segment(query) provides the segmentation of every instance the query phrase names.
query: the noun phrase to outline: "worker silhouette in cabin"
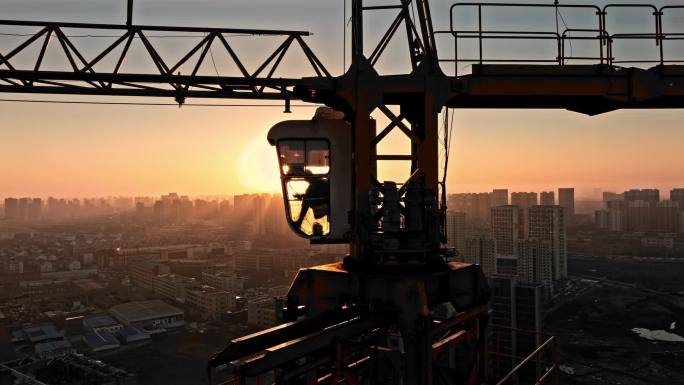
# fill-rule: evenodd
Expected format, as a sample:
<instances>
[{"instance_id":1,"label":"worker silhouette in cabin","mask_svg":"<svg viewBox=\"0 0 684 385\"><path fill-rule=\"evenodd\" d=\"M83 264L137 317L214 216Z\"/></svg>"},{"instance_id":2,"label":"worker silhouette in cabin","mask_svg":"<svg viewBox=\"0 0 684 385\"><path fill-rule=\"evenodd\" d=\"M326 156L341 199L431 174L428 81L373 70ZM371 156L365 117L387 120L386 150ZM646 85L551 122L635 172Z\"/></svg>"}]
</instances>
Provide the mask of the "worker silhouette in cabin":
<instances>
[{"instance_id":1,"label":"worker silhouette in cabin","mask_svg":"<svg viewBox=\"0 0 684 385\"><path fill-rule=\"evenodd\" d=\"M297 198L302 200L299 216L294 223L295 227L300 228L303 221L309 209L312 209L314 218L319 220L329 215L329 182L327 178L310 178L306 180L309 184L304 193L293 195ZM317 222L313 224L312 235L322 235L323 230L322 226ZM308 170L306 174L311 174Z\"/></svg>"}]
</instances>

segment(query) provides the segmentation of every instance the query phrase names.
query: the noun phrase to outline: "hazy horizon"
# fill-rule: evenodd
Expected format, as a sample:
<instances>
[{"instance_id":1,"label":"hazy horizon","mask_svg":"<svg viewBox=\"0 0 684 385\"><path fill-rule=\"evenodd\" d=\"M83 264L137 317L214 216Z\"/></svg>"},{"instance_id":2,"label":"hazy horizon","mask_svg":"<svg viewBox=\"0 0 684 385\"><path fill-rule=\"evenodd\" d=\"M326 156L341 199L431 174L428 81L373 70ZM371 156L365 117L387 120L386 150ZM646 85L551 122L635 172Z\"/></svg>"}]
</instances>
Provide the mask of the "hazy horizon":
<instances>
[{"instance_id":1,"label":"hazy horizon","mask_svg":"<svg viewBox=\"0 0 684 385\"><path fill-rule=\"evenodd\" d=\"M69 195L47 194L46 195L30 194L0 195L0 206L5 198L40 198L44 200L49 198L62 199L97 199L130 198L160 198L164 195L175 193L180 197L186 196L190 199L230 199L237 195L250 194L275 194L282 195L282 190L272 191L245 191L233 194L219 193L214 194L210 193L203 193L191 194L178 190L171 190L162 192L121 194L111 193L100 195ZM544 188L530 189L515 189L504 186L496 186L479 190L449 190L446 194L475 193L484 193L491 192L496 189L507 189L510 194L516 192L531 192L535 193L548 192L553 192L557 196L559 188L575 188L575 200L602 200L602 192L621 193L630 189L659 189L661 199L668 199L670 190L674 188L684 188L684 185L665 188L659 188L656 186L634 186L622 189L604 189L597 187L585 190L578 189L574 186L570 185L564 185L562 186L548 186Z\"/></svg>"}]
</instances>

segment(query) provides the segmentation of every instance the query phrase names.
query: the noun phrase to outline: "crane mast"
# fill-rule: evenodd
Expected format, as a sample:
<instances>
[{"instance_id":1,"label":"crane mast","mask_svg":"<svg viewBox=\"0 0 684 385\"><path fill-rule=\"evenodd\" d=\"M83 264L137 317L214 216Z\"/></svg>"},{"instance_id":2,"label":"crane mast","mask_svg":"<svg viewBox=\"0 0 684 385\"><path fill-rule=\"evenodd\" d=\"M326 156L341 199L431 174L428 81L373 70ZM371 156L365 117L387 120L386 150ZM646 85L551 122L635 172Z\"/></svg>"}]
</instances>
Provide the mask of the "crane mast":
<instances>
[{"instance_id":1,"label":"crane mast","mask_svg":"<svg viewBox=\"0 0 684 385\"><path fill-rule=\"evenodd\" d=\"M483 30L481 13L484 6L511 6L499 4L457 3L450 8L452 22L448 30L434 30L429 0L388 0L383 6L361 0L351 0L351 64L342 76L333 77L306 42L308 32L296 31L134 25L131 0L128 4L126 25L0 20L0 26L35 29L27 39L9 52L0 52L0 92L87 95L172 97L181 105L189 98L282 100L287 113L291 100L319 103L343 112L350 128L352 181L349 190L351 208L348 213L350 254L340 263L302 269L294 280L282 308L283 325L228 342L226 349L209 359L209 370L229 366L240 384L251 378L266 378L280 384L352 383L367 384L482 384L487 380L486 352L489 287L478 265L449 262L450 251L444 248L444 187L439 178L439 113L446 108L562 108L591 115L624 108L684 108L684 71L665 58L661 45L677 36L663 31L662 11L683 8L679 6L655 8L656 31L645 36L608 34L605 18L608 9L587 5L565 5L594 11L598 21L594 38L601 50L594 64L569 65L565 45L571 38L564 33L550 34L558 44L558 55L549 63L500 64L483 58L482 41L501 37L502 32ZM611 49L614 38L653 39L661 48L659 58L650 69L619 67ZM279 38L281 43L255 69L249 70L230 42L233 34ZM199 39L177 62L163 56L150 39L151 33L189 33ZM393 37L404 34L410 71L402 74L383 74L377 65ZM117 39L89 59L64 30L104 30L118 35ZM299 47L316 77L277 77L277 70L291 47ZM199 74L212 48L223 50L240 72L237 76ZM363 20L371 12L394 12L394 20L369 50ZM133 42L141 43L155 70L130 73L121 70ZM379 154L378 145L392 130L400 130L411 142L409 154ZM378 180L377 162L405 161L411 164L407 181ZM43 70L43 59L51 39L58 42L70 65L63 71ZM477 30L458 30L452 16L465 6L477 7L481 21ZM479 58L464 59L459 57L459 38L479 41ZM14 66L14 58L33 44L41 46L30 66ZM453 59L438 55L437 42L443 35L454 40L456 46ZM389 124L376 130L372 117L375 113L388 118ZM472 64L472 74L458 75L458 64ZM443 66L454 64L454 74L446 75ZM513 38L548 36L510 33ZM113 58L114 66L103 70L102 63ZM522 6L554 7L548 3Z\"/></svg>"}]
</instances>

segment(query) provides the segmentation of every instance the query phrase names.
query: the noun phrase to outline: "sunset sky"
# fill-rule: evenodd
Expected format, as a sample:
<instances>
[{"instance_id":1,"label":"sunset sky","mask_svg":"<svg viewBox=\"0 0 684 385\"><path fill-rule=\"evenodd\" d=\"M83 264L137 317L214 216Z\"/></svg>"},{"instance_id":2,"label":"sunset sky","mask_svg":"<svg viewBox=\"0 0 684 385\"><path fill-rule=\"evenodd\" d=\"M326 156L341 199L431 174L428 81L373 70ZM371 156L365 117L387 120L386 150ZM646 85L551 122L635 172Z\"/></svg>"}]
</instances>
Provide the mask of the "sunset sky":
<instances>
[{"instance_id":1,"label":"sunset sky","mask_svg":"<svg viewBox=\"0 0 684 385\"><path fill-rule=\"evenodd\" d=\"M256 191L276 191L279 187L275 154L266 141L266 133L273 124L285 119L309 119L314 108L295 107L292 114L282 114L282 107L262 108L211 107L66 105L0 102L0 196L66 196L157 195L171 191L192 195L223 195ZM478 191L501 187L517 190L544 190L574 185L582 196L596 189L619 190L636 187L657 187L663 190L684 185L682 146L684 140L683 113L679 111L622 111L591 117L564 111L458 110L456 114L448 181L449 192ZM314 33L307 41L329 69L338 76L342 71L342 1L213 0L136 0L135 23L152 24L270 28L308 30ZM3 19L32 19L121 23L124 19L124 0L2 0L0 11ZM132 99L64 97L0 94L0 98L117 101L128 101ZM269 53L247 42L235 44L255 62ZM304 75L296 59L285 66L282 76ZM395 58L404 41L400 40L388 53L387 70L395 70ZM446 12L451 2L432 1L433 13ZM0 35L0 52L4 53L17 43ZM384 147L389 151L399 148L398 140L393 140ZM230 70L217 57L219 72ZM146 102L169 102L173 100L135 99ZM436 24L446 21L438 14ZM240 101L217 101L221 103L244 103ZM399 178L391 173L387 178Z\"/></svg>"}]
</instances>

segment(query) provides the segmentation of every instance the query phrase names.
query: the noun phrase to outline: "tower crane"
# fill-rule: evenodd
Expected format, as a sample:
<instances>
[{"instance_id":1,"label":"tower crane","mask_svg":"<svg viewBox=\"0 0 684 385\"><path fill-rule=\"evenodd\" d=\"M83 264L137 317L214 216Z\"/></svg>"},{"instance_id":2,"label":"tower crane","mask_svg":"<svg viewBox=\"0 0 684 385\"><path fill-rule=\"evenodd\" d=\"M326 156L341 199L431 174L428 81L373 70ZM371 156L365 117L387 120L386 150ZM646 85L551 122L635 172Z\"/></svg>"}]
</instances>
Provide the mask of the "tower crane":
<instances>
[{"instance_id":1,"label":"tower crane","mask_svg":"<svg viewBox=\"0 0 684 385\"><path fill-rule=\"evenodd\" d=\"M448 30L435 30L429 0L387 0L382 4L351 0L351 63L342 76L333 76L307 44L308 32L298 31L140 25L133 23L132 0L128 1L126 24L98 24L0 20L0 27L32 29L23 41L8 52L0 52L0 92L10 93L156 97L172 97L180 106L191 98L282 100L288 112L291 100L322 104L336 111L310 120L287 120L272 127L267 138L277 151L288 222L295 233L316 243L349 243L350 252L343 262L299 270L282 307L282 325L228 342L226 348L209 359L209 371L229 366L240 384L265 377L278 384L480 384L488 382L486 352L489 287L478 265L450 262L450 251L444 248L446 204L444 184L439 171L439 113L446 108L528 108L565 109L591 115L627 108L684 108L684 70L666 57L664 45L683 36L664 29L663 15L684 7L619 4L602 7L584 4L518 4L521 8L571 9L584 11L597 21L595 28L533 32L489 30L483 26L482 12L489 7L511 7L509 3L454 3L449 9L451 22ZM526 39L553 42L555 56L548 60L487 59L484 43L496 39ZM642 7L654 21L654 30L641 34L610 34L605 15L618 7ZM230 42L233 34L279 38L282 42L251 72ZM624 67L613 51L613 43L621 39L638 39L652 42L660 49L650 68ZM164 56L149 37L156 33L194 34L199 40L175 62ZM404 38L410 71L398 74L384 74L377 65L393 38ZM296 45L317 76L284 78L274 76L283 58ZM107 31L116 40L90 57L65 31ZM223 50L240 72L238 76L209 76L198 73L213 48ZM391 24L372 46L364 28L364 18L373 11L394 13ZM129 72L121 71L133 42L140 42L154 66L152 71ZM377 146L392 130L399 130L411 141L410 154L378 154ZM377 173L378 161L408 161L410 178L402 181L379 181ZM60 46L69 64L64 70L44 70L44 56L51 41ZM579 39L596 43L595 56L576 57L565 46ZM476 11L478 28L460 29L453 17L467 7ZM453 42L453 57L440 57L437 47L442 38ZM459 43L475 41L476 57L461 57ZM14 58L39 46L30 65L19 66ZM372 113L380 113L389 119L389 125L377 128ZM471 65L471 73L459 75L459 65ZM449 76L444 71L452 64L456 70Z\"/></svg>"}]
</instances>

